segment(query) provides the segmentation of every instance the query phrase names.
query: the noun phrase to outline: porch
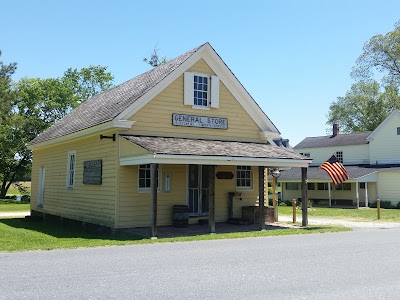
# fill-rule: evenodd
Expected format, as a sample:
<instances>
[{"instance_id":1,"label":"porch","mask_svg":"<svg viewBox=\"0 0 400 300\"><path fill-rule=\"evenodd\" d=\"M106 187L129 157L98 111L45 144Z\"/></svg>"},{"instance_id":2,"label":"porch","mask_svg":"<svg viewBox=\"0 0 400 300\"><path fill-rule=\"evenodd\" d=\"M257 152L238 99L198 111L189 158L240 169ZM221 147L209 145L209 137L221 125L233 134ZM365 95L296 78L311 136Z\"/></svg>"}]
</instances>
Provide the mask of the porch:
<instances>
[{"instance_id":1,"label":"porch","mask_svg":"<svg viewBox=\"0 0 400 300\"><path fill-rule=\"evenodd\" d=\"M165 238L182 237L203 235L210 234L209 229L207 225L196 224L192 224L185 227L165 226L157 226L157 238ZM222 222L215 224L215 233L218 234L226 233L245 232L253 232L260 231L260 227L259 224L238 225ZM292 224L286 223L265 223L265 229L268 230L284 229L295 228L299 228L299 225ZM149 231L149 227L142 227L136 228L123 229L124 232L140 235L147 238L151 238L151 232Z\"/></svg>"}]
</instances>

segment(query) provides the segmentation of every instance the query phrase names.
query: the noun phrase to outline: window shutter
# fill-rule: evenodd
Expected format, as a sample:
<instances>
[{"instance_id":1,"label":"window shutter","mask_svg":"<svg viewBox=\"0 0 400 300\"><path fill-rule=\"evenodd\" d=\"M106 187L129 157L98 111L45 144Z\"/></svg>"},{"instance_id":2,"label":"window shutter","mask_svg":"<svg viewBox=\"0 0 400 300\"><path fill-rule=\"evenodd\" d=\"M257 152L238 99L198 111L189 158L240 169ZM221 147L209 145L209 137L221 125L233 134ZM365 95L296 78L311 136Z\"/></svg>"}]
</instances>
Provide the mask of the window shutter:
<instances>
[{"instance_id":1,"label":"window shutter","mask_svg":"<svg viewBox=\"0 0 400 300\"><path fill-rule=\"evenodd\" d=\"M211 107L214 108L219 108L219 78L216 76L211 76Z\"/></svg>"},{"instance_id":2,"label":"window shutter","mask_svg":"<svg viewBox=\"0 0 400 300\"><path fill-rule=\"evenodd\" d=\"M187 72L185 72L184 75L184 105L194 105L194 77L193 73Z\"/></svg>"}]
</instances>

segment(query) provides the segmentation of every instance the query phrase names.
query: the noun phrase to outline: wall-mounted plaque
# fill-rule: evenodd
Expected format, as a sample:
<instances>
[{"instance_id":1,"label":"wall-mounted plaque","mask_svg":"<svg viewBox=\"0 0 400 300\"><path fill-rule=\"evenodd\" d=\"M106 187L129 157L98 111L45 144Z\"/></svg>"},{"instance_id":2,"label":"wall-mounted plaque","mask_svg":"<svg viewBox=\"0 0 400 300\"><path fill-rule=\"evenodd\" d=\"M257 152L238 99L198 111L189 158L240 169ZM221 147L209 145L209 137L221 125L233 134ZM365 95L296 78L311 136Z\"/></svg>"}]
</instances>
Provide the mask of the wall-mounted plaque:
<instances>
[{"instance_id":1,"label":"wall-mounted plaque","mask_svg":"<svg viewBox=\"0 0 400 300\"><path fill-rule=\"evenodd\" d=\"M226 129L228 129L228 119L226 118L215 117L205 116L190 115L182 114L178 114L174 113L173 115L172 113L172 124L175 126L198 127L201 128Z\"/></svg>"},{"instance_id":2,"label":"wall-mounted plaque","mask_svg":"<svg viewBox=\"0 0 400 300\"><path fill-rule=\"evenodd\" d=\"M83 183L84 184L91 184L98 185L102 184L102 160L92 160L88 161L84 161Z\"/></svg>"}]
</instances>

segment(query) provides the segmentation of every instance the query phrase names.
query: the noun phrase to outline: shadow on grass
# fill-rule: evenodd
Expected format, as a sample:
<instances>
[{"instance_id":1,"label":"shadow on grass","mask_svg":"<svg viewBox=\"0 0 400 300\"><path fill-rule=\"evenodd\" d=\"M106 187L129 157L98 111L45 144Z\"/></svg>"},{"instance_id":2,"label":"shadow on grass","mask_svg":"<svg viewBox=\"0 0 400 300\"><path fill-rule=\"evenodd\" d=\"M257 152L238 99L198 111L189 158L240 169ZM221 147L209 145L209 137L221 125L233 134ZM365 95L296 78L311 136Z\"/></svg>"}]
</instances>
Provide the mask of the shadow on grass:
<instances>
[{"instance_id":1,"label":"shadow on grass","mask_svg":"<svg viewBox=\"0 0 400 300\"><path fill-rule=\"evenodd\" d=\"M18 229L23 229L33 231L51 236L57 238L71 238L94 239L104 240L127 241L142 240L146 238L140 235L123 232L112 233L110 230L93 230L90 228L83 228L79 226L75 225L67 225L53 224L45 222L39 221L27 221L22 218L8 218L4 219L0 219L0 223L13 228Z\"/></svg>"}]
</instances>

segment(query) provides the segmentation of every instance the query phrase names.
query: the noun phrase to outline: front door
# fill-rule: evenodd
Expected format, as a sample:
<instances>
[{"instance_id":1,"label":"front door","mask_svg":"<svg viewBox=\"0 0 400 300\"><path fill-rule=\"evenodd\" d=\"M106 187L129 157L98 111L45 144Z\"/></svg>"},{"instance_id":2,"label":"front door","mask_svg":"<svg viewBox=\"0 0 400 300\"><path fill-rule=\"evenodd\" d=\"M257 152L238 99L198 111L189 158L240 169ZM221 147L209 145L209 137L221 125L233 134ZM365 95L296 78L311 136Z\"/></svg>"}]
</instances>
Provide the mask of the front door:
<instances>
[{"instance_id":1,"label":"front door","mask_svg":"<svg viewBox=\"0 0 400 300\"><path fill-rule=\"evenodd\" d=\"M188 165L188 204L191 215L196 216L208 215L208 204L209 186L210 170L209 166L203 165Z\"/></svg>"}]
</instances>

